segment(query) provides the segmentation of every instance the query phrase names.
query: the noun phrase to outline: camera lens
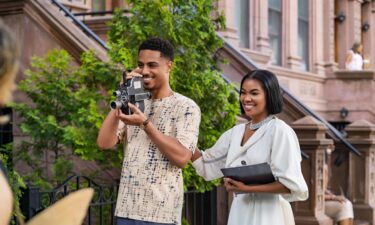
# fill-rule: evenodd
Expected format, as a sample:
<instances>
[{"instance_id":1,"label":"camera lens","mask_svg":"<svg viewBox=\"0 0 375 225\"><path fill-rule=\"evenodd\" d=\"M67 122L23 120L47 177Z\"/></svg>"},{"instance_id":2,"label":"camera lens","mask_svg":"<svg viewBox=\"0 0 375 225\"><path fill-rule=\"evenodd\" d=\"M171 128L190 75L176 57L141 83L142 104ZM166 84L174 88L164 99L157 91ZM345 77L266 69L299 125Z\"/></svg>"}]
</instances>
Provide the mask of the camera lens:
<instances>
[{"instance_id":1,"label":"camera lens","mask_svg":"<svg viewBox=\"0 0 375 225\"><path fill-rule=\"evenodd\" d=\"M122 104L122 103L118 101L114 101L110 103L110 107L113 109L121 108Z\"/></svg>"},{"instance_id":2,"label":"camera lens","mask_svg":"<svg viewBox=\"0 0 375 225\"><path fill-rule=\"evenodd\" d=\"M113 94L115 96L120 96L121 94L121 92L117 90L118 91L114 91Z\"/></svg>"}]
</instances>

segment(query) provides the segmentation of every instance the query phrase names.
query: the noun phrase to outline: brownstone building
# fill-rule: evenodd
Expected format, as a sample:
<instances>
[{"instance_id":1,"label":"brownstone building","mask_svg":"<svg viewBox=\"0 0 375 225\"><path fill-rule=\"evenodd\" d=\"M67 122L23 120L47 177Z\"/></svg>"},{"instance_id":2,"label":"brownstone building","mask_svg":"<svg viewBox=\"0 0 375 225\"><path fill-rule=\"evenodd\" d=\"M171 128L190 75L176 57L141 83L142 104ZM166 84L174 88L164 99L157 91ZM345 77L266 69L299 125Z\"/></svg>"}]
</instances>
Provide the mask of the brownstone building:
<instances>
[{"instance_id":1,"label":"brownstone building","mask_svg":"<svg viewBox=\"0 0 375 225\"><path fill-rule=\"evenodd\" d=\"M218 53L230 63L222 65L224 75L232 82L239 82L245 73L256 68L271 69L277 76L284 90L285 110L279 116L290 124L296 131L305 155L302 165L305 178L310 190L310 199L293 205L297 224L333 224L324 212L322 167L332 142L336 147L328 159L332 175L330 186L335 192L342 188L347 197L353 202L356 224L375 224L375 94L375 1L371 0L219 0L217 6L225 13L227 26L226 30L217 32L225 41L225 46ZM12 28L20 42L22 51L22 64L19 76L21 80L23 71L29 67L30 56L43 55L52 48L64 48L79 62L79 56L85 50L94 49L100 59L107 60L105 46L94 36L83 32L79 22L83 22L101 39L105 41L107 29L105 24L111 17L111 11L116 7L126 7L122 0L0 0L0 18ZM363 70L351 71L344 69L346 54L354 42L362 42L364 63ZM217 209L218 215L217 224L225 224L227 212L230 205L230 198L219 187ZM20 138L17 127L2 129L3 142ZM60 2L75 18L70 18L59 5ZM16 100L22 99L22 93L17 93ZM361 156L352 153L356 151L360 152Z\"/></svg>"}]
</instances>

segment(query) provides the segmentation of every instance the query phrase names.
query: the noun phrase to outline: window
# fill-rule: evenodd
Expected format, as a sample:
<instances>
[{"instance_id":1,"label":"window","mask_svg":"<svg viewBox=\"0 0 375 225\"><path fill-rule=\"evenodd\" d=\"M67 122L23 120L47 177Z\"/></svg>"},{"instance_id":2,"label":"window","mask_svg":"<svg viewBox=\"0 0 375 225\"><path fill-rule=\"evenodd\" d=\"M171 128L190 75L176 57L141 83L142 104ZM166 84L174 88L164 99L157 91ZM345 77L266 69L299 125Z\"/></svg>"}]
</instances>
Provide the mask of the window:
<instances>
[{"instance_id":1,"label":"window","mask_svg":"<svg viewBox=\"0 0 375 225\"><path fill-rule=\"evenodd\" d=\"M270 46L272 51L271 59L271 63L275 65L281 65L281 42L282 32L281 34L282 28L282 0L268 0L268 30Z\"/></svg>"},{"instance_id":2,"label":"window","mask_svg":"<svg viewBox=\"0 0 375 225\"><path fill-rule=\"evenodd\" d=\"M247 0L236 0L235 8L236 14L236 25L238 29L238 33L240 41L238 46L245 48L249 48L249 1Z\"/></svg>"},{"instance_id":3,"label":"window","mask_svg":"<svg viewBox=\"0 0 375 225\"><path fill-rule=\"evenodd\" d=\"M92 0L92 10L93 12L98 11L105 11L105 6L106 0Z\"/></svg>"},{"instance_id":4,"label":"window","mask_svg":"<svg viewBox=\"0 0 375 225\"><path fill-rule=\"evenodd\" d=\"M299 55L301 58L301 69L305 71L309 69L309 40L308 36L309 24L309 10L308 3L309 5L309 0L298 0L298 49Z\"/></svg>"}]
</instances>

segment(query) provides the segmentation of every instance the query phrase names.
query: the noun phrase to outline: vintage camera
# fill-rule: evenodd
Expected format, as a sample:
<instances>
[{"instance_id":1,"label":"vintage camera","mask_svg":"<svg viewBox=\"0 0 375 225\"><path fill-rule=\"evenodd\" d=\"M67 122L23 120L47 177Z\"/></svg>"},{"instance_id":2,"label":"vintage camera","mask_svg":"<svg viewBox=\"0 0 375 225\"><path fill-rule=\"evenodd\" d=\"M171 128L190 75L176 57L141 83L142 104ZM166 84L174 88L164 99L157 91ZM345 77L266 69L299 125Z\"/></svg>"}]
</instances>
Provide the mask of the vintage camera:
<instances>
[{"instance_id":1,"label":"vintage camera","mask_svg":"<svg viewBox=\"0 0 375 225\"><path fill-rule=\"evenodd\" d=\"M151 95L150 94L149 92L144 89L144 85L143 81L141 77L133 77L130 79L126 80L125 71L123 74L123 79L125 82L120 85L118 89L112 94L118 98L110 103L110 107L113 109L121 109L122 112L127 115L131 115L133 113L132 112L128 106L129 102L134 105L138 107L143 113L144 111L145 106L144 104L144 100L149 99Z\"/></svg>"}]
</instances>

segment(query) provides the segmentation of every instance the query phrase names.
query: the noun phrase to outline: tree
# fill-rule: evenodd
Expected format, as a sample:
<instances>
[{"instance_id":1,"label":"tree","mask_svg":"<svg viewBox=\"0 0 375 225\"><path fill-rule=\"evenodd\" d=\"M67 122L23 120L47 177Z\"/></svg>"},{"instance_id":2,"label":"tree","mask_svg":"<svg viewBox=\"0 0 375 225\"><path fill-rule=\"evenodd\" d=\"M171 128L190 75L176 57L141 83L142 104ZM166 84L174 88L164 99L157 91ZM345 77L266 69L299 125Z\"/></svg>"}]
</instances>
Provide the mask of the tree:
<instances>
[{"instance_id":1,"label":"tree","mask_svg":"<svg viewBox=\"0 0 375 225\"><path fill-rule=\"evenodd\" d=\"M137 51L137 46L148 37L157 36L169 40L177 51L170 80L172 88L178 92L191 98L200 106L202 114L199 139L199 147L204 149L213 145L221 133L234 125L238 112L238 97L233 87L222 79L215 57L215 53L222 45L222 41L216 34L216 30L224 27L224 18L215 8L216 0L149 0L143 1L129 0L130 10L130 16L124 16L122 12L118 10L110 24L109 41L111 58L115 62L123 64L126 68L131 69L136 67ZM202 191L209 189L211 185L195 175L194 169L190 166L183 170L185 187L193 187L197 190Z\"/></svg>"},{"instance_id":2,"label":"tree","mask_svg":"<svg viewBox=\"0 0 375 225\"><path fill-rule=\"evenodd\" d=\"M224 27L224 17L215 10L214 0L152 0L138 1L132 0L127 3L131 5L130 16L124 16L120 10L116 11L110 24L109 41L111 62L100 62L90 50L81 56L82 65L75 67L69 55L63 50L54 50L44 58L33 58L32 69L26 72L26 78L20 83L20 89L26 93L33 103L32 105L19 104L14 107L22 118L21 129L29 138L23 141L16 154L33 168L27 179L40 186L50 187L51 181L61 182L72 170L73 166L69 159L75 154L87 160L94 160L104 167L120 166L121 151L102 151L97 148L95 139L102 121L108 110L110 95L120 81L119 64L126 69L136 68L137 48L142 41L151 36L157 36L170 40L176 50L174 66L170 79L171 85L174 90L193 99L201 108L202 115L199 138L199 148L204 149L211 146L223 132L233 126L238 112L238 96L233 87L222 79L214 54L222 45L221 39L217 37L216 30ZM185 188L191 187L199 191L209 190L216 182L208 183L196 175L190 164L184 171ZM47 177L45 165L39 162L42 155L49 156L53 166L53 174Z\"/></svg>"},{"instance_id":3,"label":"tree","mask_svg":"<svg viewBox=\"0 0 375 225\"><path fill-rule=\"evenodd\" d=\"M34 57L31 64L32 70L26 71L24 80L20 82L19 87L31 100L33 104L14 104L15 109L22 119L20 126L21 130L27 137L20 145L16 147L15 160L21 160L31 167L30 173L24 174L24 178L35 185L48 189L64 180L72 173L74 164L70 161L73 155L79 156L86 160L95 160L100 166L121 166L121 151L101 151L96 145L96 135L106 112L100 103L108 100L100 91L100 76L93 76L91 69L101 66L100 74L119 74L118 71L111 70L112 67L104 63L94 64L90 60L93 56L92 52L85 53L82 57L83 64L81 68L73 65L72 59L65 50L53 50L44 58ZM52 164L52 171L47 167ZM84 66L90 62L90 67Z\"/></svg>"}]
</instances>

